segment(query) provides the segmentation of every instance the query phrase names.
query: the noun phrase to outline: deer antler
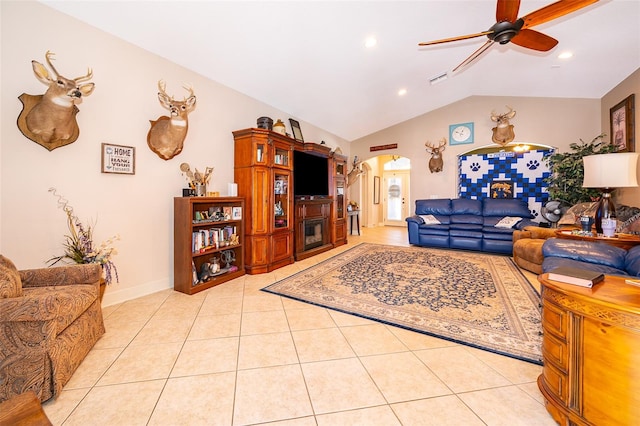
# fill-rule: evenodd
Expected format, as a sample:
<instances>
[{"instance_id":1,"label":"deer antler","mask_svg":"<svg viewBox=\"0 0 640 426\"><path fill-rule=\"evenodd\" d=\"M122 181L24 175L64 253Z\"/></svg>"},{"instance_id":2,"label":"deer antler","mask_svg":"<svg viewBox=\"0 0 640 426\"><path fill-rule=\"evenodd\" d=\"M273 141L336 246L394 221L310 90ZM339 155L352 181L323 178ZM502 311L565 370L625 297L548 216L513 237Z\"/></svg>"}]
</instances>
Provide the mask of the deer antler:
<instances>
[{"instance_id":1,"label":"deer antler","mask_svg":"<svg viewBox=\"0 0 640 426\"><path fill-rule=\"evenodd\" d=\"M159 80L158 82L158 86L159 92L167 96L168 96L166 93L166 82L162 81L164 80Z\"/></svg>"},{"instance_id":2,"label":"deer antler","mask_svg":"<svg viewBox=\"0 0 640 426\"><path fill-rule=\"evenodd\" d=\"M193 96L195 96L194 91L192 85L188 84L190 85L183 85L183 87L184 89L189 91L189 96L187 96L183 99L185 100L190 97Z\"/></svg>"},{"instance_id":3,"label":"deer antler","mask_svg":"<svg viewBox=\"0 0 640 426\"><path fill-rule=\"evenodd\" d=\"M93 73L91 68L89 67L86 75L75 79L76 83L79 83L90 80L93 76Z\"/></svg>"},{"instance_id":4,"label":"deer antler","mask_svg":"<svg viewBox=\"0 0 640 426\"><path fill-rule=\"evenodd\" d=\"M48 50L46 53L45 58L47 63L52 71L55 73L56 79L58 78L59 74L54 66L51 61L55 55L55 53L51 52Z\"/></svg>"}]
</instances>

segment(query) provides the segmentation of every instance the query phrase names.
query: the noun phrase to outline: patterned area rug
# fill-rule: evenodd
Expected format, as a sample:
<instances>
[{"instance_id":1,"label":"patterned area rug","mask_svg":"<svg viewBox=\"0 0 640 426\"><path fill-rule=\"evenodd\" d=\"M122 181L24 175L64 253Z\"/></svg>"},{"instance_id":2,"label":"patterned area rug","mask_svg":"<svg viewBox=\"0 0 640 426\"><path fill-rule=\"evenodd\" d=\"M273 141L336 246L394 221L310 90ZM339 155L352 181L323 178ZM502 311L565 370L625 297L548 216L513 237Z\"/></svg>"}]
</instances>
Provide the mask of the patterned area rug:
<instances>
[{"instance_id":1,"label":"patterned area rug","mask_svg":"<svg viewBox=\"0 0 640 426\"><path fill-rule=\"evenodd\" d=\"M370 244L361 244L261 290L264 291L423 333L541 365L541 330L540 297L509 257L472 252Z\"/></svg>"}]
</instances>

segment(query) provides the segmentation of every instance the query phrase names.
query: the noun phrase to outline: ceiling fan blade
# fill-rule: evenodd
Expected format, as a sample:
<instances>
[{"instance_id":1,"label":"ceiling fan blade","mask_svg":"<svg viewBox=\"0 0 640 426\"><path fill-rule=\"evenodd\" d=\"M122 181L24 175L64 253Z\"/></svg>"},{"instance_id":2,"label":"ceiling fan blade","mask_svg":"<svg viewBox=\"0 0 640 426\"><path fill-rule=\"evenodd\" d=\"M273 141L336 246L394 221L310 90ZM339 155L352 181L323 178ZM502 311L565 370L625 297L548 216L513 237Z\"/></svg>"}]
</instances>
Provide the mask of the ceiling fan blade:
<instances>
[{"instance_id":1,"label":"ceiling fan blade","mask_svg":"<svg viewBox=\"0 0 640 426\"><path fill-rule=\"evenodd\" d=\"M493 29L488 31L484 31L480 33L454 37L426 42L421 42L417 45L421 46L425 46L444 43L461 40L469 39L474 38L493 33Z\"/></svg>"},{"instance_id":2,"label":"ceiling fan blade","mask_svg":"<svg viewBox=\"0 0 640 426\"><path fill-rule=\"evenodd\" d=\"M557 40L551 37L537 31L529 29L524 29L512 38L511 42L520 46L539 51L549 51L558 44Z\"/></svg>"},{"instance_id":3,"label":"ceiling fan blade","mask_svg":"<svg viewBox=\"0 0 640 426\"><path fill-rule=\"evenodd\" d=\"M494 41L492 40L489 40L473 53L459 65L453 69L453 73L457 72L460 69L466 66L472 62L476 59L490 47L493 45Z\"/></svg>"},{"instance_id":4,"label":"ceiling fan blade","mask_svg":"<svg viewBox=\"0 0 640 426\"><path fill-rule=\"evenodd\" d=\"M496 22L500 22L504 21L515 22L518 18L518 13L520 5L520 0L498 0L496 10Z\"/></svg>"},{"instance_id":5,"label":"ceiling fan blade","mask_svg":"<svg viewBox=\"0 0 640 426\"><path fill-rule=\"evenodd\" d=\"M523 17L524 22L523 29L538 25L560 17L585 7L598 1L599 0L560 0L528 14Z\"/></svg>"}]
</instances>

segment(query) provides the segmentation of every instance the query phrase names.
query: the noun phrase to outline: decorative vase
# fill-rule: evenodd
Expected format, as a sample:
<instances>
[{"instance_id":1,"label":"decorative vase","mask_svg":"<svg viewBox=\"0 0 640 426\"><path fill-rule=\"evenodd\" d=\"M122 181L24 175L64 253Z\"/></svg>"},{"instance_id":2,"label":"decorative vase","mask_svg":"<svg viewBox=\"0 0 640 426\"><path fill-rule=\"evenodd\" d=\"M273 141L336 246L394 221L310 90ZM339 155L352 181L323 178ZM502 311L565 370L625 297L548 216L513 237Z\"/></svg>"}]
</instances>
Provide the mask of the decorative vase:
<instances>
[{"instance_id":1,"label":"decorative vase","mask_svg":"<svg viewBox=\"0 0 640 426\"><path fill-rule=\"evenodd\" d=\"M206 195L207 189L206 184L196 183L195 184L195 195L199 197L205 197Z\"/></svg>"},{"instance_id":2,"label":"decorative vase","mask_svg":"<svg viewBox=\"0 0 640 426\"><path fill-rule=\"evenodd\" d=\"M286 135L286 127L284 123L279 119L278 119L274 125L273 123L273 131L283 135Z\"/></svg>"}]
</instances>

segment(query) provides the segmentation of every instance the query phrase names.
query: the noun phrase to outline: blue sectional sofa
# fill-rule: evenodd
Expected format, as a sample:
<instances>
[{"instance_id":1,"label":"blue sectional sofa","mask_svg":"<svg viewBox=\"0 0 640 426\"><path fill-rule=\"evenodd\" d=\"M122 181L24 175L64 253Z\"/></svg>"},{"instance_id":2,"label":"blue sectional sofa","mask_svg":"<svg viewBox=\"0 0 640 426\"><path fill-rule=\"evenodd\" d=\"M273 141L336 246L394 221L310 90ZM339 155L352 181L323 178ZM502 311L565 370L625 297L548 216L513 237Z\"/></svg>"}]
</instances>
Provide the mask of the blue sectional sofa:
<instances>
[{"instance_id":1,"label":"blue sectional sofa","mask_svg":"<svg viewBox=\"0 0 640 426\"><path fill-rule=\"evenodd\" d=\"M531 220L532 216L525 201L518 199L482 199L480 200L460 198L456 199L434 199L416 200L415 214L407 218L409 241L411 245L447 248L463 249L508 254L512 254L512 234L515 229L521 229L527 226L540 224ZM503 222L513 222L505 225Z\"/></svg>"},{"instance_id":2,"label":"blue sectional sofa","mask_svg":"<svg viewBox=\"0 0 640 426\"><path fill-rule=\"evenodd\" d=\"M640 245L627 250L601 242L571 240L556 238L545 240L542 249L544 259L542 265L543 274L561 266L566 266L600 272L610 275L616 275L640 277Z\"/></svg>"}]
</instances>

